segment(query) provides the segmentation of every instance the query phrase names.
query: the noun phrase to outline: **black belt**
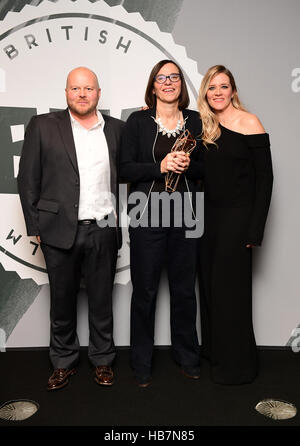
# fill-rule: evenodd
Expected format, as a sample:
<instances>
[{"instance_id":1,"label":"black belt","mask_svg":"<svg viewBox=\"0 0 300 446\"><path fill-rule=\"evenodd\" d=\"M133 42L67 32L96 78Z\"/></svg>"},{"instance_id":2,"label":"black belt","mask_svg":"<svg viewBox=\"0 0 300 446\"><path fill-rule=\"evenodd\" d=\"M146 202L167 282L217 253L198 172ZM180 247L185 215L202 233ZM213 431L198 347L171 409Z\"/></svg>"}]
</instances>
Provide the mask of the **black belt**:
<instances>
[{"instance_id":1,"label":"black belt","mask_svg":"<svg viewBox=\"0 0 300 446\"><path fill-rule=\"evenodd\" d=\"M83 219L85 220L80 220L78 221L78 225L86 225L95 224L96 222L96 220L94 219Z\"/></svg>"}]
</instances>

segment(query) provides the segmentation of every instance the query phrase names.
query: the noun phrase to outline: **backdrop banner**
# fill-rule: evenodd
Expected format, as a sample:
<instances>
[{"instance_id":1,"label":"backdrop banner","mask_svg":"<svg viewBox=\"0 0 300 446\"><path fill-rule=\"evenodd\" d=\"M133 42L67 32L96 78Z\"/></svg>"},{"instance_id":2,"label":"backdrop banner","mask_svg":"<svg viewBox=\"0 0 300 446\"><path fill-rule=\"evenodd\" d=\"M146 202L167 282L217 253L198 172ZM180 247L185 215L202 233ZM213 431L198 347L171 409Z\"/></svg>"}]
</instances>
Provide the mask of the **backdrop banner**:
<instances>
[{"instance_id":1,"label":"backdrop banner","mask_svg":"<svg viewBox=\"0 0 300 446\"><path fill-rule=\"evenodd\" d=\"M176 61L184 71L191 100L190 108L195 109L198 91L203 75L210 66L219 63L226 65L234 74L242 101L250 112L257 114L270 135L275 177L274 191L263 246L254 251L253 300L253 316L257 344L263 346L289 346L295 351L300 350L300 311L298 261L299 230L298 223L300 212L299 201L292 198L299 187L298 165L300 156L298 152L300 73L298 54L299 30L296 17L300 17L300 6L297 0L290 0L288 9L281 0L246 0L238 3L234 0L217 0L213 3L195 0L59 0L25 1L15 0L0 5L0 203L2 214L0 223L0 352L9 347L41 347L49 345L49 289L47 272L39 244L34 237L27 237L16 181L25 128L33 115L66 108L64 89L67 73L77 66L85 66L97 73L102 91L99 108L114 117L126 120L130 114L144 105L144 95L149 73L156 62L167 58ZM123 223L123 246L119 253L114 292L114 334L116 346L128 346L131 291L128 230ZM155 345L170 345L169 310L169 296L167 280L163 275L157 307ZM82 346L88 344L87 303L83 285L78 298L78 334ZM126 185L121 187L122 223L126 222ZM200 319L198 313L198 326L200 339Z\"/></svg>"}]
</instances>

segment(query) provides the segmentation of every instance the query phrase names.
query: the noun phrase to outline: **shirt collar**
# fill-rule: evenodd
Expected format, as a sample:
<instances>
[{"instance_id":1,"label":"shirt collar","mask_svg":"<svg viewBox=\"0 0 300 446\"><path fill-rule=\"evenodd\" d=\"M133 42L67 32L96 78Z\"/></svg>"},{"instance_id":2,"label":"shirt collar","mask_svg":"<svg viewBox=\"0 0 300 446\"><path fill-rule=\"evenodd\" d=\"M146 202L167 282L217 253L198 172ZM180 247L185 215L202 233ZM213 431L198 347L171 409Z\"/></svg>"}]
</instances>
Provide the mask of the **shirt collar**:
<instances>
[{"instance_id":1,"label":"shirt collar","mask_svg":"<svg viewBox=\"0 0 300 446\"><path fill-rule=\"evenodd\" d=\"M98 122L93 126L92 126L90 130L95 128L99 126L99 128L100 126L103 130L105 122L103 116L99 110L97 108L96 113L98 118ZM74 126L74 125L82 127L79 121L76 120L73 116L70 111L70 109L68 109L71 121L72 126Z\"/></svg>"}]
</instances>

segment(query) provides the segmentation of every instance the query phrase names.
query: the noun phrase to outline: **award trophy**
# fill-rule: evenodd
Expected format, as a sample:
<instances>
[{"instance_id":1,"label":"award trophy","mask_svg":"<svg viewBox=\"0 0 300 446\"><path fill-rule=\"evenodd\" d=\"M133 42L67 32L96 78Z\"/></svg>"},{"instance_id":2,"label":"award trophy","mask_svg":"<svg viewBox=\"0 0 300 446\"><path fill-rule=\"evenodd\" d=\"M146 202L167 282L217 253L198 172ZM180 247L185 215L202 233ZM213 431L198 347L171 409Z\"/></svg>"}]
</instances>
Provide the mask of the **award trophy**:
<instances>
[{"instance_id":1,"label":"award trophy","mask_svg":"<svg viewBox=\"0 0 300 446\"><path fill-rule=\"evenodd\" d=\"M182 151L189 155L194 149L196 145L196 140L192 136L190 132L186 129L177 139L172 147L171 152ZM165 191L170 192L175 192L178 184L179 179L181 174L178 174L174 172L168 172L165 177Z\"/></svg>"}]
</instances>

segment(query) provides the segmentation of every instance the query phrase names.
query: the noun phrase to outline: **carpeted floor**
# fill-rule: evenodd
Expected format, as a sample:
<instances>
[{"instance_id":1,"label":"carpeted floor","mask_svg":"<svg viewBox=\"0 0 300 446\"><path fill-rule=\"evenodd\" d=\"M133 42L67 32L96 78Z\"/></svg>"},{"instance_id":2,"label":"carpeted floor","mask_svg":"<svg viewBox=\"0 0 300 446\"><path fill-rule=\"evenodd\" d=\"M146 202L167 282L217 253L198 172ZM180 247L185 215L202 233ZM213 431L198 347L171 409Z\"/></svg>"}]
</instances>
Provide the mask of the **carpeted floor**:
<instances>
[{"instance_id":1,"label":"carpeted floor","mask_svg":"<svg viewBox=\"0 0 300 446\"><path fill-rule=\"evenodd\" d=\"M115 367L116 380L114 386L107 388L98 386L94 380L93 370L89 365L86 355L86 349L82 349L81 360L77 375L71 378L70 384L64 389L54 392L47 392L46 385L51 370L49 364L47 350L12 350L0 354L0 373L1 377L0 406L5 402L16 399L27 399L35 401L40 405L38 412L30 418L21 422L17 422L0 420L0 428L10 426L50 426L54 427L65 426L103 426L108 427L135 426L180 427L220 426L300 426L300 412L291 420L277 421L264 417L255 411L255 406L261 399L274 398L294 403L300 411L300 356L290 350L267 349L259 351L261 367L259 376L253 384L238 386L224 386L211 383L208 362L203 362L201 379L197 381L190 380L182 375L177 365L173 363L169 348L161 348L155 350L153 382L149 388L143 389L138 388L133 378L129 364L129 349L119 349Z\"/></svg>"}]
</instances>

